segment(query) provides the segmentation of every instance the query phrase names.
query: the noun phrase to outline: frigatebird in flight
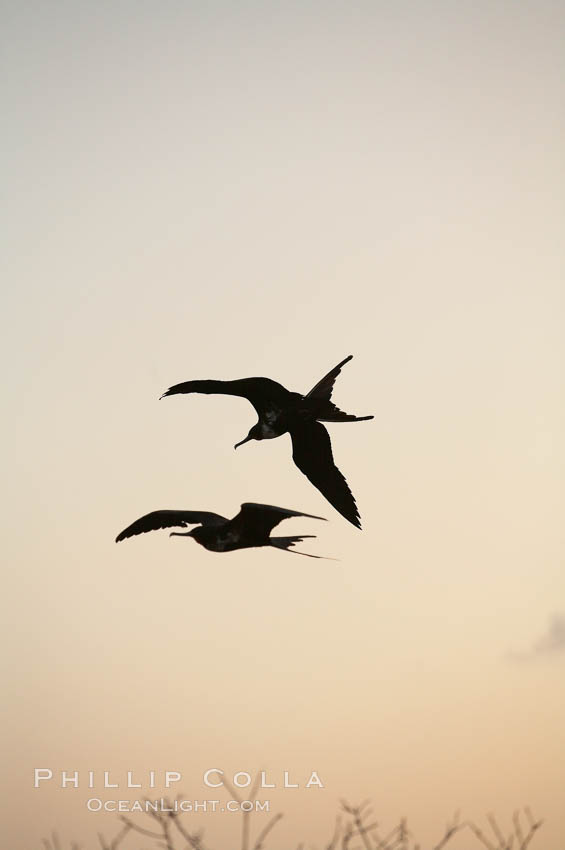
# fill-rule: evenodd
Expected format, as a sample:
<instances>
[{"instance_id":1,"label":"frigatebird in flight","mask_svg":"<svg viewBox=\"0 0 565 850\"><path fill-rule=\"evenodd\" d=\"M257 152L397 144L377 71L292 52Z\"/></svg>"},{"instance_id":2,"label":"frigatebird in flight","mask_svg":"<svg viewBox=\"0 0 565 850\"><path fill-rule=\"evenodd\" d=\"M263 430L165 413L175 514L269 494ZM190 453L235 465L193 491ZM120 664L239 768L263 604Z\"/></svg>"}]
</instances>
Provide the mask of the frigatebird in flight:
<instances>
[{"instance_id":1,"label":"frigatebird in flight","mask_svg":"<svg viewBox=\"0 0 565 850\"><path fill-rule=\"evenodd\" d=\"M291 435L294 462L313 484L336 509L340 513L357 528L361 528L359 513L354 498L344 477L334 463L329 434L321 422L355 422L373 419L373 416L354 416L341 411L331 400L334 383L343 366L353 358L349 355L326 375L305 395L290 391L275 381L262 377L255 377L232 380L193 380L172 386L161 397L184 393L225 394L247 398L256 410L259 418L244 440L236 444L235 448L249 441L275 438L287 432Z\"/></svg>"},{"instance_id":2,"label":"frigatebird in flight","mask_svg":"<svg viewBox=\"0 0 565 850\"><path fill-rule=\"evenodd\" d=\"M274 506L252 503L242 503L240 512L231 520L215 513L202 511L158 510L150 513L137 520L120 533L116 538L116 542L153 530L199 524L188 532L171 532L169 536L184 536L191 537L206 549L217 552L225 552L245 548L271 546L316 559L322 557L302 552L294 551L290 547L316 535L308 535L281 537L270 537L270 531L283 520L291 517L323 518Z\"/></svg>"}]
</instances>

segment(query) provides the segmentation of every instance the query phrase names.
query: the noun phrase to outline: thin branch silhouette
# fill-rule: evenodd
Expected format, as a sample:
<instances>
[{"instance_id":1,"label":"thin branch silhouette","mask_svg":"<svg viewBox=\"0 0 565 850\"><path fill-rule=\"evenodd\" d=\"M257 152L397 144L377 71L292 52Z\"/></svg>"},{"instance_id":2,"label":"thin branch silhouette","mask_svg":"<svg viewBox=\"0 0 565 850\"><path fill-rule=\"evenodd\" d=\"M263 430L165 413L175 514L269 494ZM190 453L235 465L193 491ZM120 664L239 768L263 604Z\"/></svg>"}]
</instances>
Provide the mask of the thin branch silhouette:
<instances>
[{"instance_id":1,"label":"thin branch silhouette","mask_svg":"<svg viewBox=\"0 0 565 850\"><path fill-rule=\"evenodd\" d=\"M374 817L370 800L365 800L355 806L342 799L340 812L336 818L331 836L324 846L324 850L443 850L455 835L465 829L475 840L475 845L491 850L527 850L543 824L543 820L535 819L528 807L513 812L508 833L493 813L486 814L486 825L482 828L473 820L461 821L459 811L448 821L440 839L426 848L415 840L405 817L401 817L396 825L388 831L380 831L380 825ZM144 798L149 805L144 815L150 820L144 822L119 814L120 830L108 841L102 834L98 835L100 850L142 850L126 840L134 834L149 839L152 845L144 850L213 850L204 842L203 831L190 831L183 821L184 813L163 797L165 810L155 810L155 801ZM239 847L243 850L268 850L268 839L284 815L280 812L272 815L257 832L255 839L251 838L252 816L255 812L253 808L241 811ZM42 840L44 850L63 850L59 835L53 831L50 836ZM241 806L244 801L237 789L224 779L225 787L231 798ZM248 802L255 802L259 788L258 778L249 790ZM70 850L82 850L77 842L70 844ZM299 843L296 850L304 850L304 843ZM177 842L182 839L182 847L175 843L175 835ZM179 794L177 802L183 799Z\"/></svg>"}]
</instances>

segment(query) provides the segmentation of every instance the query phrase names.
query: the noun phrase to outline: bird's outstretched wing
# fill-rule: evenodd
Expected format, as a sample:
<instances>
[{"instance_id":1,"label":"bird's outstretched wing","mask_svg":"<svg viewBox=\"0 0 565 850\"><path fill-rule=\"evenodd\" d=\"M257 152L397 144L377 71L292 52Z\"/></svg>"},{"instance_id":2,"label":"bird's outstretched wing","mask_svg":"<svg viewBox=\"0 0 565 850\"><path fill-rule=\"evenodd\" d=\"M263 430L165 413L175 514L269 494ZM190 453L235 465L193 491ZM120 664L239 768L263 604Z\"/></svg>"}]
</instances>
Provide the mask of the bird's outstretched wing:
<instances>
[{"instance_id":1,"label":"bird's outstretched wing","mask_svg":"<svg viewBox=\"0 0 565 850\"><path fill-rule=\"evenodd\" d=\"M315 403L315 417L318 421L337 422L353 422L369 420L375 417L371 415L367 416L357 416L352 414L348 414L338 408L331 400L332 393L337 376L340 374L342 367L352 359L353 355L349 355L321 379L304 398L311 400Z\"/></svg>"},{"instance_id":2,"label":"bird's outstretched wing","mask_svg":"<svg viewBox=\"0 0 565 850\"><path fill-rule=\"evenodd\" d=\"M158 510L145 515L134 522L118 535L115 542L119 542L132 536L154 530L176 527L185 527L190 524L213 525L222 525L228 521L226 518L214 513L198 511L164 510Z\"/></svg>"},{"instance_id":3,"label":"bird's outstretched wing","mask_svg":"<svg viewBox=\"0 0 565 850\"><path fill-rule=\"evenodd\" d=\"M330 401L336 377L340 374L342 367L352 359L354 355L349 355L322 378L310 391L306 397L309 398L316 398Z\"/></svg>"},{"instance_id":4,"label":"bird's outstretched wing","mask_svg":"<svg viewBox=\"0 0 565 850\"><path fill-rule=\"evenodd\" d=\"M270 379L261 377L250 377L231 381L217 380L194 380L171 386L160 398L181 393L225 394L247 398L261 417L273 404L283 406L288 403L291 393L280 384Z\"/></svg>"},{"instance_id":5,"label":"bird's outstretched wing","mask_svg":"<svg viewBox=\"0 0 565 850\"><path fill-rule=\"evenodd\" d=\"M353 496L345 478L334 463L329 434L323 425L318 422L303 422L292 427L291 434L293 449L293 460L298 467L333 506L340 513L357 528L361 528L359 513Z\"/></svg>"},{"instance_id":6,"label":"bird's outstretched wing","mask_svg":"<svg viewBox=\"0 0 565 850\"><path fill-rule=\"evenodd\" d=\"M268 537L272 529L279 524L282 520L292 517L303 517L324 520L324 518L296 511L275 506L253 503L242 503L240 512L233 519L230 524L232 527L240 529L252 528L254 532L262 531Z\"/></svg>"}]
</instances>

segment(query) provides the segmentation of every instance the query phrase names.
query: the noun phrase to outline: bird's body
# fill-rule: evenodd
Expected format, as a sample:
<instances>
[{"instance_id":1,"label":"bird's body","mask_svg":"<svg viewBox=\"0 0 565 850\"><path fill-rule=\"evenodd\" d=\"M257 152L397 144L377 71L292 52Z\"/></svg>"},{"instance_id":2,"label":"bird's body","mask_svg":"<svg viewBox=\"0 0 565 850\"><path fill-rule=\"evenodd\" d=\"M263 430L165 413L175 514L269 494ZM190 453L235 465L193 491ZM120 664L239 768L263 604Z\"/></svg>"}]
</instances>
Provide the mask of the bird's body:
<instances>
[{"instance_id":1,"label":"bird's body","mask_svg":"<svg viewBox=\"0 0 565 850\"><path fill-rule=\"evenodd\" d=\"M175 385L168 389L162 397L183 393L225 394L247 398L256 410L259 422L250 429L248 436L234 447L253 439L259 440L276 438L289 431L292 441L294 462L298 467L342 515L357 527L361 527L356 503L344 477L334 464L329 435L322 422L351 422L372 419L373 415L359 417L342 412L330 399L335 381L343 365L353 358L351 354L327 374L305 395L289 391L282 385L268 378L256 377L233 380L194 380Z\"/></svg>"},{"instance_id":2,"label":"bird's body","mask_svg":"<svg viewBox=\"0 0 565 850\"><path fill-rule=\"evenodd\" d=\"M297 543L314 535L306 535L287 537L271 537L270 533L275 526L285 519L292 517L323 518L274 506L252 503L244 503L236 516L230 519L214 513L198 511L166 510L154 511L138 519L117 536L116 542L153 530L175 527L185 527L190 524L198 526L187 532L172 532L170 536L184 536L191 537L206 549L216 552L226 552L246 548L272 546L288 551ZM310 557L319 557L307 553L295 552Z\"/></svg>"}]
</instances>

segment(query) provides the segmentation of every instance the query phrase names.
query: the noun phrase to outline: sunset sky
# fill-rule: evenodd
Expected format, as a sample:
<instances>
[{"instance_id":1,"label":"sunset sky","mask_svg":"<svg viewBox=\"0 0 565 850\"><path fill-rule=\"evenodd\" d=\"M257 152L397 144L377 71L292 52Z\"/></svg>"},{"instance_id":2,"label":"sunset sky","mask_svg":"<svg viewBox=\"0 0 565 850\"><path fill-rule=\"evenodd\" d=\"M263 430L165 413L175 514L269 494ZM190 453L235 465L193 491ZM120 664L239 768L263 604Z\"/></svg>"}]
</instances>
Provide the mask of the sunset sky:
<instances>
[{"instance_id":1,"label":"sunset sky","mask_svg":"<svg viewBox=\"0 0 565 850\"><path fill-rule=\"evenodd\" d=\"M539 850L562 850L565 837L565 448L565 368L563 259L564 5L550 0L453 2L161 0L1 2L4 221L2 346L4 415L4 613L6 765L2 777L7 849L38 850L51 828L94 849L98 831L115 832L116 817L86 812L87 789L33 788L33 770L182 771L184 795L205 799L204 769L267 771L280 783L285 769L301 784L317 769L325 789L276 790L269 798L286 816L272 835L268 850L327 843L339 801L370 798L384 827L406 814L423 844L435 839L455 809L476 820L494 810L507 825L515 808L528 804L545 820ZM158 396L184 379L267 376L304 393L349 353L333 399L347 412L376 415L372 422L329 425L335 457L358 501L364 531L351 527L292 464L289 437L233 448L257 419L247 401L219 396ZM280 534L317 534L302 548L337 560L314 560L260 548L220 555L160 531L115 545L115 534L142 514L158 508L204 509L234 516L243 501L265 502L327 517L328 523L296 518L279 525ZM218 850L233 850L234 814L194 818ZM449 850L471 850L463 838Z\"/></svg>"}]
</instances>

